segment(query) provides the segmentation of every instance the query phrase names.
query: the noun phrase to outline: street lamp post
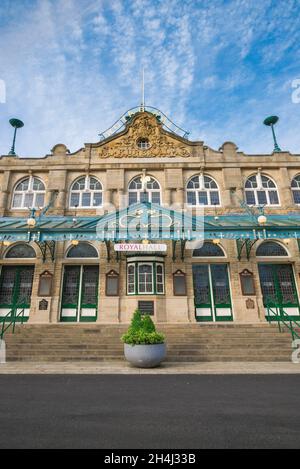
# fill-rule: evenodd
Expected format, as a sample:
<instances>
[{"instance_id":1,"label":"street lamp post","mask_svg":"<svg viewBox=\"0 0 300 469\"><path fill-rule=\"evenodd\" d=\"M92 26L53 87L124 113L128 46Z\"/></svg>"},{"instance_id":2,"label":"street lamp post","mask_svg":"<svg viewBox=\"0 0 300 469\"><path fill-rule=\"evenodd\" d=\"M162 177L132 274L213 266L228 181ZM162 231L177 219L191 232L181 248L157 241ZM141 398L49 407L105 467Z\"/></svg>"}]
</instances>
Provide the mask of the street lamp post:
<instances>
[{"instance_id":1,"label":"street lamp post","mask_svg":"<svg viewBox=\"0 0 300 469\"><path fill-rule=\"evenodd\" d=\"M274 145L274 152L281 152L281 150L277 142L276 136L275 134L274 125L278 122L279 118L278 116L269 116L263 121L264 125L271 127L273 137Z\"/></svg>"},{"instance_id":2,"label":"street lamp post","mask_svg":"<svg viewBox=\"0 0 300 469\"><path fill-rule=\"evenodd\" d=\"M14 118L12 119L9 120L9 121L11 125L14 129L14 134L13 141L11 149L9 153L9 155L15 156L16 155L15 150L16 135L17 131L18 128L22 128L24 125L24 124L21 120Z\"/></svg>"}]
</instances>

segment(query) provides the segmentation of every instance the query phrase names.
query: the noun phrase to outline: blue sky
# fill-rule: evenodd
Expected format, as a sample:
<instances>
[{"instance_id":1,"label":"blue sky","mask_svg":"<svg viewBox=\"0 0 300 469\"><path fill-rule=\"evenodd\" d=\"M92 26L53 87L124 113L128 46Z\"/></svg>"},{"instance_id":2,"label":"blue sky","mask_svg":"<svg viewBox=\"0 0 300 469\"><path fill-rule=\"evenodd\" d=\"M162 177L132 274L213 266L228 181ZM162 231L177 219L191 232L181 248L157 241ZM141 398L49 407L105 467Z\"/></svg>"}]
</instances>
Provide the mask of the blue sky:
<instances>
[{"instance_id":1,"label":"blue sky","mask_svg":"<svg viewBox=\"0 0 300 469\"><path fill-rule=\"evenodd\" d=\"M263 119L272 113L281 116L276 131L281 148L300 154L300 134L299 129L300 105L292 102L292 81L300 78L300 0L39 0L0 0L0 77L6 84L6 103L0 103L0 154L6 154L11 147L12 131L8 123L10 116L24 119L25 127L18 133L17 152L22 156L44 156L57 143L65 143L71 151L75 151L86 142L97 142L99 133L109 127L128 109L140 103L141 68L145 66L146 80L146 104L159 108L177 124L191 132L190 139L201 140L217 150L224 141L234 141L241 151L248 153L269 153L272 149L271 130L262 125Z\"/></svg>"}]
</instances>

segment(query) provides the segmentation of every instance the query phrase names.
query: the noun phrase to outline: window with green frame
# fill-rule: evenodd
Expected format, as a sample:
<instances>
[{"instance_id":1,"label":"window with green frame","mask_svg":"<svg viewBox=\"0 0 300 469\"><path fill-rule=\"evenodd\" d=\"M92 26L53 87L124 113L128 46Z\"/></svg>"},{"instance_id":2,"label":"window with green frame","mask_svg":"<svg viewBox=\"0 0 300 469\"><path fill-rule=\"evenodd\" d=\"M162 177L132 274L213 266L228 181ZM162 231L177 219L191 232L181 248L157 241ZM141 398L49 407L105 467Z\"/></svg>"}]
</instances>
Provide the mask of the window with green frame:
<instances>
[{"instance_id":1,"label":"window with green frame","mask_svg":"<svg viewBox=\"0 0 300 469\"><path fill-rule=\"evenodd\" d=\"M155 295L164 294L165 292L164 267L164 263L153 261L136 261L132 262L127 262L127 295Z\"/></svg>"}]
</instances>

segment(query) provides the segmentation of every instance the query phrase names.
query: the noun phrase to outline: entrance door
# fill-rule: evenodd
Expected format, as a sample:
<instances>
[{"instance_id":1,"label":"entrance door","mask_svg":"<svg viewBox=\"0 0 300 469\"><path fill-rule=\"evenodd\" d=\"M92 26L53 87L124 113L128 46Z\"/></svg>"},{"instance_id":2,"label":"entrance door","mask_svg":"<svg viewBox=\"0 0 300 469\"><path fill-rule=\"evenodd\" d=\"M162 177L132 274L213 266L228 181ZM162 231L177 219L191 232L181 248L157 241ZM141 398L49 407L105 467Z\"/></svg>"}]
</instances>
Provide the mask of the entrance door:
<instances>
[{"instance_id":1,"label":"entrance door","mask_svg":"<svg viewBox=\"0 0 300 469\"><path fill-rule=\"evenodd\" d=\"M0 322L10 311L12 317L15 317L24 310L24 320L27 321L29 317L34 273L34 266L3 266L1 271L0 282ZM22 321L21 315L16 321Z\"/></svg>"},{"instance_id":2,"label":"entrance door","mask_svg":"<svg viewBox=\"0 0 300 469\"><path fill-rule=\"evenodd\" d=\"M288 314L293 319L299 319L299 303L292 266L288 264L259 264L259 273L264 305L267 309L268 306L277 311L277 314L280 314L282 310Z\"/></svg>"},{"instance_id":3,"label":"entrance door","mask_svg":"<svg viewBox=\"0 0 300 469\"><path fill-rule=\"evenodd\" d=\"M194 292L195 302L195 311L197 321L233 321L230 290L227 264L193 264L193 271Z\"/></svg>"},{"instance_id":4,"label":"entrance door","mask_svg":"<svg viewBox=\"0 0 300 469\"><path fill-rule=\"evenodd\" d=\"M65 266L64 273L62 297L61 316L61 322L95 322L97 318L98 290L99 266Z\"/></svg>"}]
</instances>

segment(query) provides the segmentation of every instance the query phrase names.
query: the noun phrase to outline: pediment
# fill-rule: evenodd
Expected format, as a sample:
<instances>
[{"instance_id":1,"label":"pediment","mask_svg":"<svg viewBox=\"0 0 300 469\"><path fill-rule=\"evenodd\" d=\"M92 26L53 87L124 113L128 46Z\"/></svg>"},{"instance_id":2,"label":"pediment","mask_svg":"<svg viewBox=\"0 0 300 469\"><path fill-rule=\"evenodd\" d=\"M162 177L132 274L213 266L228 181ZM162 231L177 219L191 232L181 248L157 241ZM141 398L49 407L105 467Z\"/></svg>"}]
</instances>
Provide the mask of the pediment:
<instances>
[{"instance_id":1,"label":"pediment","mask_svg":"<svg viewBox=\"0 0 300 469\"><path fill-rule=\"evenodd\" d=\"M162 124L156 116L148 112L139 112L132 117L128 122L124 131L99 144L96 150L97 156L101 158L147 158L166 157L170 158L175 157L188 157L192 156L192 145L185 139L163 129ZM142 139L146 139L149 143L149 148L140 148L139 143Z\"/></svg>"}]
</instances>

